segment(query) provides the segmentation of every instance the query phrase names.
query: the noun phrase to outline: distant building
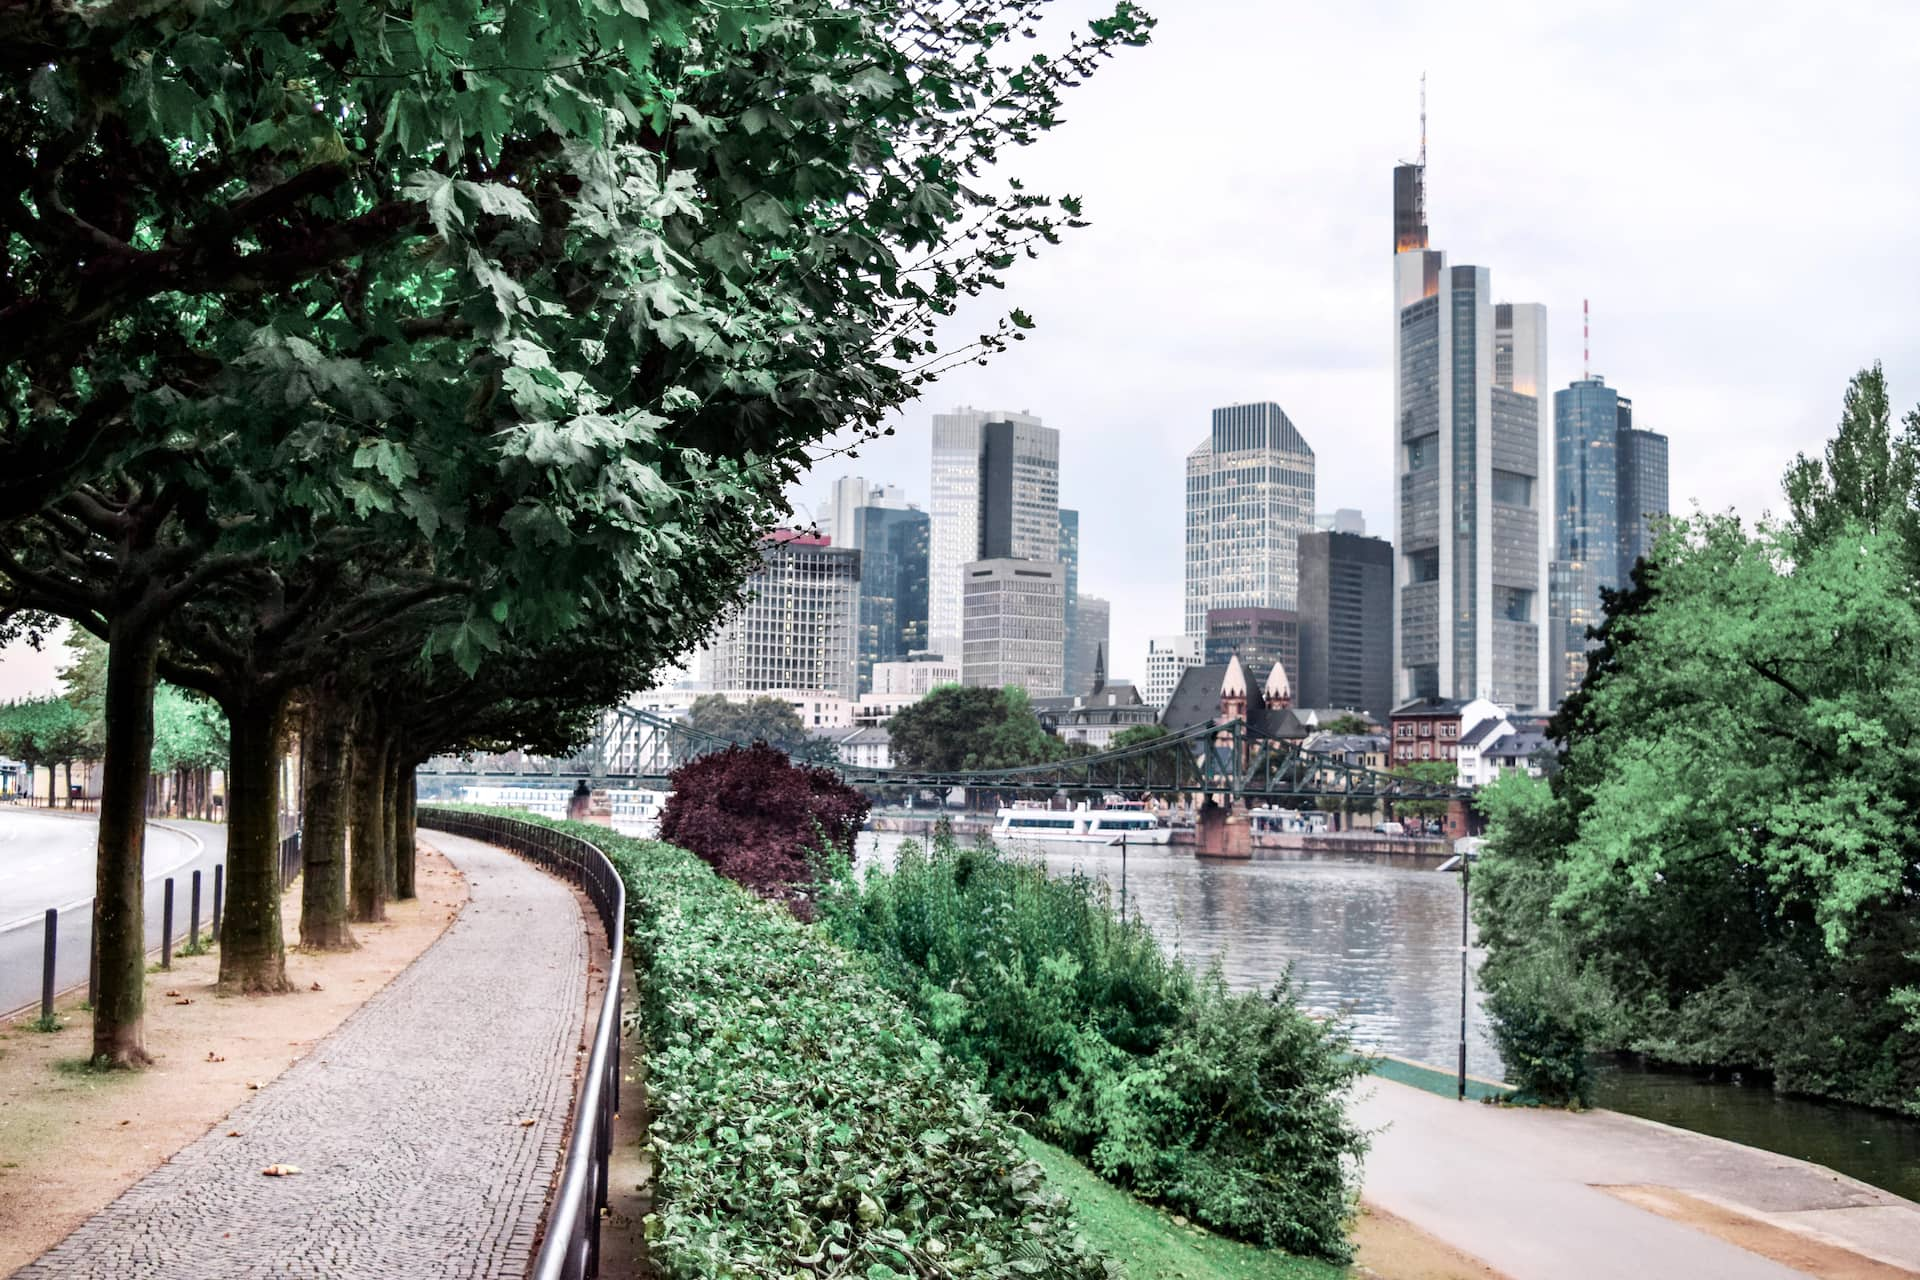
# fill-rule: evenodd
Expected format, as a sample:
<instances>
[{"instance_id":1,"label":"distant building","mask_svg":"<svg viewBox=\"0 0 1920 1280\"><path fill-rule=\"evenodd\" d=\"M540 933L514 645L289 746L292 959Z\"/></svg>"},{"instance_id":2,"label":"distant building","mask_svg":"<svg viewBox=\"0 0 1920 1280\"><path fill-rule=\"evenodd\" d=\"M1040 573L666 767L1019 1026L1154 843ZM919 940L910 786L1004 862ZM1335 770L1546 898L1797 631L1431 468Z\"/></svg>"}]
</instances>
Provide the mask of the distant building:
<instances>
[{"instance_id":1,"label":"distant building","mask_svg":"<svg viewBox=\"0 0 1920 1280\"><path fill-rule=\"evenodd\" d=\"M1034 711L1042 726L1066 742L1088 745L1097 751L1106 749L1117 735L1133 727L1157 723L1157 712L1145 703L1134 686L1125 682L1106 683L1103 668L1088 692L1076 696L1033 700Z\"/></svg>"},{"instance_id":2,"label":"distant building","mask_svg":"<svg viewBox=\"0 0 1920 1280\"><path fill-rule=\"evenodd\" d=\"M1547 311L1537 304L1495 303L1487 268L1448 265L1444 253L1428 247L1423 158L1394 171L1394 462L1396 581L1394 624L1395 698L1491 699L1525 709L1543 707L1549 699L1548 562L1551 557L1552 438L1543 400L1547 379Z\"/></svg>"},{"instance_id":3,"label":"distant building","mask_svg":"<svg viewBox=\"0 0 1920 1280\"><path fill-rule=\"evenodd\" d=\"M1210 434L1188 457L1186 481L1185 627L1188 635L1205 635L1209 610L1297 607L1297 551L1299 534L1313 529L1315 469L1313 450L1279 405L1268 402L1213 409Z\"/></svg>"},{"instance_id":4,"label":"distant building","mask_svg":"<svg viewBox=\"0 0 1920 1280\"><path fill-rule=\"evenodd\" d=\"M1079 638L1078 615L1079 589L1079 511L1062 508L1058 511L1059 547L1057 558L1065 570L1064 606L1065 648L1063 687L1070 691L1079 689L1090 682L1092 672L1084 657Z\"/></svg>"},{"instance_id":5,"label":"distant building","mask_svg":"<svg viewBox=\"0 0 1920 1280\"><path fill-rule=\"evenodd\" d=\"M927 654L900 661L879 662L874 665L871 693L876 696L893 695L923 696L940 685L961 683L961 663L956 659L947 659L939 655Z\"/></svg>"},{"instance_id":6,"label":"distant building","mask_svg":"<svg viewBox=\"0 0 1920 1280\"><path fill-rule=\"evenodd\" d=\"M864 550L860 538L857 523L859 511L868 507L895 510L915 509L898 487L884 484L873 485L861 476L842 476L833 483L826 500L819 509L817 523L821 532L831 540L832 545Z\"/></svg>"},{"instance_id":7,"label":"distant building","mask_svg":"<svg viewBox=\"0 0 1920 1280\"><path fill-rule=\"evenodd\" d=\"M1392 646L1393 548L1383 540L1345 532L1314 532L1300 537L1300 596L1297 673L1300 701L1311 707L1351 707L1383 722L1392 706Z\"/></svg>"},{"instance_id":8,"label":"distant building","mask_svg":"<svg viewBox=\"0 0 1920 1280\"><path fill-rule=\"evenodd\" d=\"M1058 562L1003 558L974 561L963 568L962 682L967 685L993 687L1020 686L1032 697L1062 697L1065 641L1063 611L1064 569Z\"/></svg>"},{"instance_id":9,"label":"distant building","mask_svg":"<svg viewBox=\"0 0 1920 1280\"><path fill-rule=\"evenodd\" d=\"M931 540L929 594L930 649L950 658L960 656L966 566L977 561L1003 558L1058 562L1060 526L1058 503L1059 434L1030 414L962 408L934 416L931 473Z\"/></svg>"},{"instance_id":10,"label":"distant building","mask_svg":"<svg viewBox=\"0 0 1920 1280\"><path fill-rule=\"evenodd\" d=\"M856 509L854 525L862 557L860 593L858 659L859 691L871 691L875 664L902 660L928 646L928 586L931 519L918 509L868 506Z\"/></svg>"},{"instance_id":11,"label":"distant building","mask_svg":"<svg viewBox=\"0 0 1920 1280\"><path fill-rule=\"evenodd\" d=\"M1351 508L1338 508L1334 512L1316 514L1313 521L1313 526L1316 531L1363 535L1367 532L1364 514L1360 510Z\"/></svg>"},{"instance_id":12,"label":"distant building","mask_svg":"<svg viewBox=\"0 0 1920 1280\"><path fill-rule=\"evenodd\" d=\"M1243 719L1254 734L1306 738L1307 732L1298 729L1292 716L1293 690L1285 669L1277 664L1264 670L1249 665L1237 654L1230 654L1225 663L1211 663L1186 669L1160 718L1160 724L1175 734L1209 723Z\"/></svg>"},{"instance_id":13,"label":"distant building","mask_svg":"<svg viewBox=\"0 0 1920 1280\"><path fill-rule=\"evenodd\" d=\"M762 565L750 576L748 602L719 628L706 649L706 680L713 689L736 691L817 690L850 700L857 695L857 628L862 554L856 549L832 546L827 538L780 529L762 539Z\"/></svg>"},{"instance_id":14,"label":"distant building","mask_svg":"<svg viewBox=\"0 0 1920 1280\"><path fill-rule=\"evenodd\" d=\"M1083 594L1079 600L1077 629L1070 646L1073 651L1071 668L1076 674L1077 683L1066 687L1071 694L1091 694L1096 682L1105 684L1105 656L1109 647L1111 607L1109 600Z\"/></svg>"},{"instance_id":15,"label":"distant building","mask_svg":"<svg viewBox=\"0 0 1920 1280\"><path fill-rule=\"evenodd\" d=\"M1632 426L1632 402L1596 377L1587 377L1555 393L1556 511L1550 604L1553 662L1550 693L1555 706L1584 679L1592 642L1587 634L1603 620L1602 592L1626 586L1634 563L1651 548L1651 529L1668 513L1667 437Z\"/></svg>"},{"instance_id":16,"label":"distant building","mask_svg":"<svg viewBox=\"0 0 1920 1280\"><path fill-rule=\"evenodd\" d=\"M1146 672L1142 695L1145 703L1157 711L1164 708L1178 684L1182 673L1188 668L1201 665L1204 660L1203 637L1183 635L1150 637L1146 661Z\"/></svg>"},{"instance_id":17,"label":"distant building","mask_svg":"<svg viewBox=\"0 0 1920 1280\"><path fill-rule=\"evenodd\" d=\"M1630 582L1633 565L1651 552L1658 524L1669 515L1669 443L1666 435L1631 426L1630 415L1622 421L1616 448L1619 462L1620 552L1618 579L1623 587Z\"/></svg>"},{"instance_id":18,"label":"distant building","mask_svg":"<svg viewBox=\"0 0 1920 1280\"><path fill-rule=\"evenodd\" d=\"M1505 716L1500 707L1486 699L1451 699L1427 698L1412 701L1392 710L1389 717L1392 742L1392 762L1395 767L1430 761L1458 762L1461 738L1487 720L1499 722Z\"/></svg>"},{"instance_id":19,"label":"distant building","mask_svg":"<svg viewBox=\"0 0 1920 1280\"><path fill-rule=\"evenodd\" d=\"M1208 665L1224 665L1232 655L1238 654L1250 669L1266 671L1278 662L1291 673L1299 669L1299 614L1293 609L1244 607L1210 609L1203 620L1204 656Z\"/></svg>"}]
</instances>

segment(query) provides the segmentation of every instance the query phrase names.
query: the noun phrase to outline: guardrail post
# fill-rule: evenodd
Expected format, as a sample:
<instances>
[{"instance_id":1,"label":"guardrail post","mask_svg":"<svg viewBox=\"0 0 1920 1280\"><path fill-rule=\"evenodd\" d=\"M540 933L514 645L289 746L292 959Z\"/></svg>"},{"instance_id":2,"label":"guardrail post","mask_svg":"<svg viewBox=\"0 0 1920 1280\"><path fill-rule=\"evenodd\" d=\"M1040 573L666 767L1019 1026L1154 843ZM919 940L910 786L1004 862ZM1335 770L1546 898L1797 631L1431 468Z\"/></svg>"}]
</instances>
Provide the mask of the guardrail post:
<instances>
[{"instance_id":1,"label":"guardrail post","mask_svg":"<svg viewBox=\"0 0 1920 1280\"><path fill-rule=\"evenodd\" d=\"M45 934L41 1002L41 1015L43 1022L51 1022L53 1012L56 960L58 909L49 907L45 913Z\"/></svg>"},{"instance_id":2,"label":"guardrail post","mask_svg":"<svg viewBox=\"0 0 1920 1280\"><path fill-rule=\"evenodd\" d=\"M196 869L192 874L190 896L190 921L188 950L198 949L198 932L200 919L202 872Z\"/></svg>"},{"instance_id":3,"label":"guardrail post","mask_svg":"<svg viewBox=\"0 0 1920 1280\"><path fill-rule=\"evenodd\" d=\"M216 864L213 869L213 882L211 904L210 933L215 940L219 938L222 913L223 895L224 864Z\"/></svg>"},{"instance_id":4,"label":"guardrail post","mask_svg":"<svg viewBox=\"0 0 1920 1280\"><path fill-rule=\"evenodd\" d=\"M164 881L163 894L163 920L161 958L161 966L163 970L171 970L171 949L173 929L174 894L174 879L169 877Z\"/></svg>"}]
</instances>

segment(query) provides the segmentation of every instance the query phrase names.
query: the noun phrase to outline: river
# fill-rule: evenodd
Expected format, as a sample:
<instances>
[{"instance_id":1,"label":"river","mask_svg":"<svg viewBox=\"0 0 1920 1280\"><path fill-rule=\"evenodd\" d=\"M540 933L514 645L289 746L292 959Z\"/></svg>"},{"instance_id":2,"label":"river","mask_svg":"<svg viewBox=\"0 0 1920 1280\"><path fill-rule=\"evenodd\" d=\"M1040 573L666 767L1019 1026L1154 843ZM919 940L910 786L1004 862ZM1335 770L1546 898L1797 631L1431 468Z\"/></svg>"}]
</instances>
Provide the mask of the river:
<instances>
[{"instance_id":1,"label":"river","mask_svg":"<svg viewBox=\"0 0 1920 1280\"><path fill-rule=\"evenodd\" d=\"M1320 1013L1343 1014L1355 1042L1362 1047L1452 1070L1459 1044L1461 887L1456 875L1357 862L1258 856L1250 861L1201 860L1186 846L1148 846L1125 851L1126 903L1168 947L1198 964L1218 960L1229 983L1243 990L1270 986L1290 969L1303 1004ZM1600 1069L1597 1100L1603 1106L1818 1163L1920 1201L1920 1122L1862 1108L1777 1095L1768 1087L1610 1063ZM1079 870L1106 881L1118 902L1122 877L1122 852L1114 847L1045 843L1013 844L1012 852L1041 860L1057 875ZM1504 1072L1474 989L1469 996L1468 1071L1497 1080ZM906 835L866 832L860 837L858 866L888 866ZM1469 952L1472 970L1481 956Z\"/></svg>"}]
</instances>

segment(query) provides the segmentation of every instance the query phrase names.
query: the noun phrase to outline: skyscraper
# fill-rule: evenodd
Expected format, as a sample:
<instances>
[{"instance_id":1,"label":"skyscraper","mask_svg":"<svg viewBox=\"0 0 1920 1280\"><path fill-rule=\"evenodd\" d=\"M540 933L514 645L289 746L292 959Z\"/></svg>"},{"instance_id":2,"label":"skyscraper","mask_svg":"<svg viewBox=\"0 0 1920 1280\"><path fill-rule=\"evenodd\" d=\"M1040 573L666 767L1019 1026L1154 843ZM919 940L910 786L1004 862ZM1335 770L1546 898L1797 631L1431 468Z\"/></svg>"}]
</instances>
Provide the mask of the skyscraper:
<instances>
[{"instance_id":1,"label":"skyscraper","mask_svg":"<svg viewBox=\"0 0 1920 1280\"><path fill-rule=\"evenodd\" d=\"M826 500L819 509L817 523L821 532L830 538L832 545L860 549L857 521L859 510L870 507L900 510L912 508L901 489L891 485L871 485L861 476L842 476L833 483Z\"/></svg>"},{"instance_id":2,"label":"skyscraper","mask_svg":"<svg viewBox=\"0 0 1920 1280\"><path fill-rule=\"evenodd\" d=\"M1084 696L1092 691L1097 655L1110 652L1110 601L1098 597L1081 595L1078 604L1077 629L1068 646L1071 657L1071 683L1064 684L1064 694L1068 696Z\"/></svg>"},{"instance_id":3,"label":"skyscraper","mask_svg":"<svg viewBox=\"0 0 1920 1280\"><path fill-rule=\"evenodd\" d=\"M1267 402L1214 409L1209 437L1188 455L1186 493L1185 623L1188 635L1205 636L1208 610L1226 608L1296 608L1298 535L1313 528L1315 460L1313 451L1279 405Z\"/></svg>"},{"instance_id":4,"label":"skyscraper","mask_svg":"<svg viewBox=\"0 0 1920 1280\"><path fill-rule=\"evenodd\" d=\"M722 625L708 645L705 667L714 688L727 691L818 690L849 698L856 696L856 638L862 554L856 549L831 546L826 538L779 529L762 540L762 565L750 576L748 603Z\"/></svg>"},{"instance_id":5,"label":"skyscraper","mask_svg":"<svg viewBox=\"0 0 1920 1280\"><path fill-rule=\"evenodd\" d=\"M1300 537L1299 659L1294 676L1298 703L1306 708L1357 708L1385 725L1393 704L1391 651L1394 550L1384 540L1346 532L1318 531Z\"/></svg>"},{"instance_id":6,"label":"skyscraper","mask_svg":"<svg viewBox=\"0 0 1920 1280\"><path fill-rule=\"evenodd\" d=\"M1225 666L1236 654L1248 670L1268 671L1277 663L1284 667L1291 683L1298 669L1300 653L1300 618L1297 611L1289 609L1247 607L1209 610L1206 619L1203 650L1206 666Z\"/></svg>"},{"instance_id":7,"label":"skyscraper","mask_svg":"<svg viewBox=\"0 0 1920 1280\"><path fill-rule=\"evenodd\" d=\"M1551 694L1556 704L1581 683L1587 671L1588 629L1602 622L1602 589L1617 589L1629 582L1633 563L1650 549L1652 525L1668 513L1667 437L1632 426L1632 402L1595 377L1586 377L1555 393L1556 483L1556 530L1551 607L1554 654Z\"/></svg>"},{"instance_id":8,"label":"skyscraper","mask_svg":"<svg viewBox=\"0 0 1920 1280\"><path fill-rule=\"evenodd\" d=\"M1652 550L1655 525L1669 515L1669 443L1666 435L1631 426L1630 409L1622 418L1617 439L1619 515L1618 526L1620 542L1619 580L1623 585L1630 581L1632 565Z\"/></svg>"},{"instance_id":9,"label":"skyscraper","mask_svg":"<svg viewBox=\"0 0 1920 1280\"><path fill-rule=\"evenodd\" d=\"M1079 511L1063 508L1058 511L1059 529L1059 545L1058 558L1065 572L1064 602L1065 658L1063 685L1068 694L1075 692L1084 678L1090 675L1091 669L1080 664L1081 651L1078 642Z\"/></svg>"},{"instance_id":10,"label":"skyscraper","mask_svg":"<svg viewBox=\"0 0 1920 1280\"><path fill-rule=\"evenodd\" d=\"M1062 697L1065 641L1063 619L1064 569L1058 562L1000 558L975 561L964 566L962 680L965 685L993 687L1021 686L1033 697Z\"/></svg>"},{"instance_id":11,"label":"skyscraper","mask_svg":"<svg viewBox=\"0 0 1920 1280\"><path fill-rule=\"evenodd\" d=\"M929 647L951 658L961 654L964 567L980 559L1010 557L1054 562L1058 555L1058 433L1030 414L962 408L933 417L930 515L932 520L929 591ZM988 432L989 422L1003 429Z\"/></svg>"},{"instance_id":12,"label":"skyscraper","mask_svg":"<svg viewBox=\"0 0 1920 1280\"><path fill-rule=\"evenodd\" d=\"M1538 710L1549 698L1550 645L1547 632L1552 442L1542 403L1547 374L1545 307L1493 302L1487 268L1447 265L1444 253L1428 247L1422 160L1395 168L1395 544L1399 557L1394 615L1395 699L1485 697L1520 710Z\"/></svg>"},{"instance_id":13,"label":"skyscraper","mask_svg":"<svg viewBox=\"0 0 1920 1280\"><path fill-rule=\"evenodd\" d=\"M858 660L858 688L861 693L871 692L875 663L905 660L910 653L927 648L930 517L917 509L866 506L855 511L855 538L861 553Z\"/></svg>"}]
</instances>

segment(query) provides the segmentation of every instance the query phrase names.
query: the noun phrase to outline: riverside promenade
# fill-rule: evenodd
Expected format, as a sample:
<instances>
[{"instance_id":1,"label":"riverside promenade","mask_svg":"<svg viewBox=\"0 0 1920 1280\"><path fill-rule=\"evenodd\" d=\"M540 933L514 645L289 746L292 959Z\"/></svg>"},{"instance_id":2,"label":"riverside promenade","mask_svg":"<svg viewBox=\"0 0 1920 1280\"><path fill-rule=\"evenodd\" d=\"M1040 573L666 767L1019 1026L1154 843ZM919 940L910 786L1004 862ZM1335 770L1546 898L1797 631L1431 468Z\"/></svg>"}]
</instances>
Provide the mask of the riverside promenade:
<instances>
[{"instance_id":1,"label":"riverside promenade","mask_svg":"<svg viewBox=\"0 0 1920 1280\"><path fill-rule=\"evenodd\" d=\"M1376 1136L1364 1162L1364 1198L1516 1280L1655 1280L1681 1276L1717 1280L1788 1280L1809 1275L1862 1280L1920 1276L1920 1205L1803 1161L1605 1110L1577 1113L1462 1103L1377 1077L1359 1085L1351 1113Z\"/></svg>"},{"instance_id":2,"label":"riverside promenade","mask_svg":"<svg viewBox=\"0 0 1920 1280\"><path fill-rule=\"evenodd\" d=\"M526 1274L564 1141L584 1025L589 957L585 925L570 886L500 849L444 833L421 833L465 874L470 896L466 908L432 947L304 1058L16 1276L210 1280L246 1277L519 1277ZM274 1164L298 1167L292 1176L264 1176Z\"/></svg>"}]
</instances>

